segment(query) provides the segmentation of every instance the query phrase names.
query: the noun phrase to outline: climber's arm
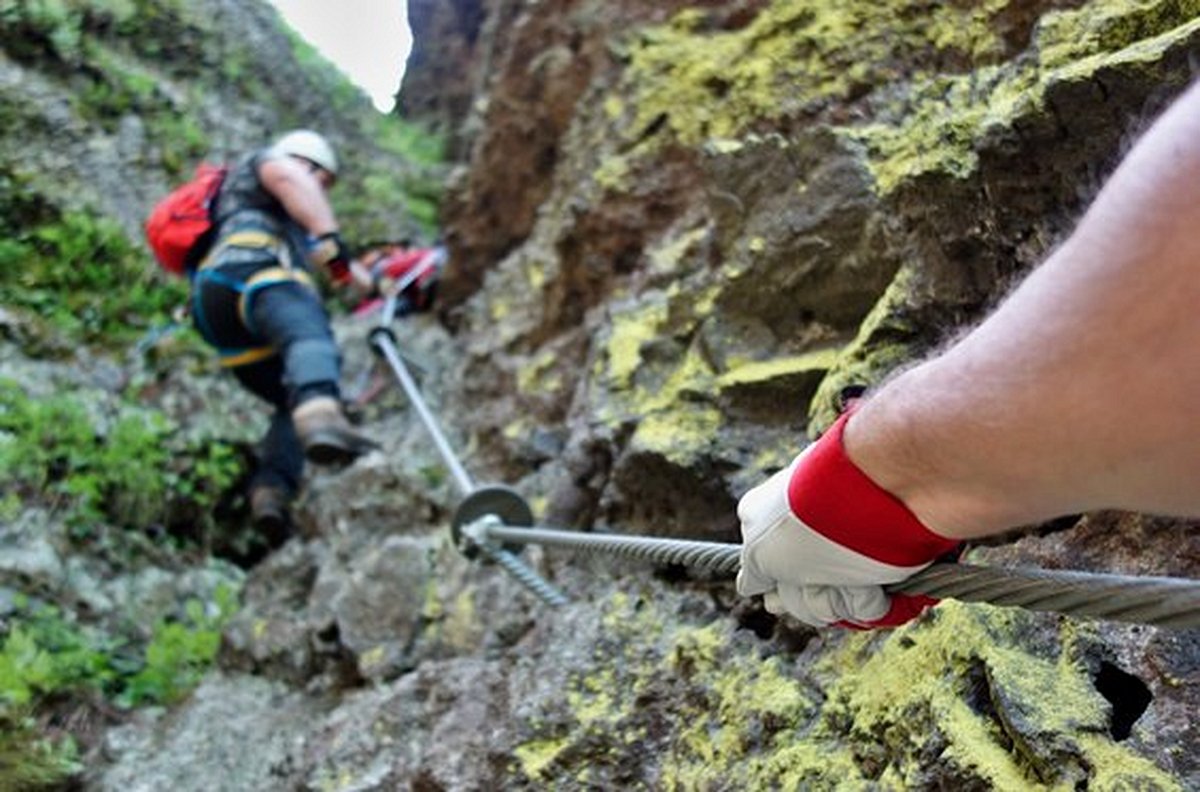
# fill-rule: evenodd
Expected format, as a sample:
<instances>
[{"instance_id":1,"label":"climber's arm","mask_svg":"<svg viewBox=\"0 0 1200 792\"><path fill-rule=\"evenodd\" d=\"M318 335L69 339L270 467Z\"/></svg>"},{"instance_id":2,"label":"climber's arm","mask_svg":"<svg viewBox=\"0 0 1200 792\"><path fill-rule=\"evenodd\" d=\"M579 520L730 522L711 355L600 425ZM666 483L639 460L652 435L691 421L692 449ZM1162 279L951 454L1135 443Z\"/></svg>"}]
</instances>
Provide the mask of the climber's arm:
<instances>
[{"instance_id":1,"label":"climber's arm","mask_svg":"<svg viewBox=\"0 0 1200 792\"><path fill-rule=\"evenodd\" d=\"M885 593L882 585L904 580L953 548L954 540L994 533L1074 512L1108 508L1200 516L1200 237L1200 88L1193 87L1152 127L1126 158L1069 239L986 320L946 352L888 381L785 469L743 497L738 507L744 542L737 590L744 595L763 594L769 610L785 610L812 624L896 625L913 617L930 601Z\"/></svg>"},{"instance_id":2,"label":"climber's arm","mask_svg":"<svg viewBox=\"0 0 1200 792\"><path fill-rule=\"evenodd\" d=\"M284 156L266 157L259 166L258 173L262 186L277 199L292 218L313 238L339 231L338 224L331 204L320 181L313 171L295 158Z\"/></svg>"},{"instance_id":3,"label":"climber's arm","mask_svg":"<svg viewBox=\"0 0 1200 792\"><path fill-rule=\"evenodd\" d=\"M1194 87L1181 97L1132 149L1069 239L986 320L945 353L895 378L864 403L846 425L846 453L875 481L901 499L928 526L951 538L977 536L1080 511L1111 508L1180 515L1200 515L1200 263L1200 87Z\"/></svg>"}]
</instances>

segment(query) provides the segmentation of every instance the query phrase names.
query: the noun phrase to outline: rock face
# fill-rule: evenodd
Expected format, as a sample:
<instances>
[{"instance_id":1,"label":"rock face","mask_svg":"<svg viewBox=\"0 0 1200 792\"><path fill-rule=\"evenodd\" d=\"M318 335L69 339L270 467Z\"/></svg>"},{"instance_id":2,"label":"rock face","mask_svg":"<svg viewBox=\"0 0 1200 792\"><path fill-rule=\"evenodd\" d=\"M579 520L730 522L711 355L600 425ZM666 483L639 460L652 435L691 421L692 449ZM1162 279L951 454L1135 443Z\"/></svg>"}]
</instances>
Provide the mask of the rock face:
<instances>
[{"instance_id":1,"label":"rock face","mask_svg":"<svg viewBox=\"0 0 1200 792\"><path fill-rule=\"evenodd\" d=\"M1167 3L999 3L972 9L890 4L786 2L616 8L580 1L507 7L496 30L467 162L443 213L455 263L446 316L464 346L461 386L446 393L481 463L543 497L546 522L734 541L734 500L832 421L837 393L847 384L872 384L975 319L1065 235L1131 140L1192 77L1187 54L1200 37L1199 9ZM1002 787L1027 783L1122 786L1079 752L1089 729L1121 734L1115 723L1151 701L1119 747L1149 758L1184 787L1196 783L1197 766L1179 753L1164 752L1161 728L1186 741L1193 728L1175 714L1195 700L1194 682L1167 684L1139 630L1100 626L1076 656L1050 621L993 622L933 683L957 702L947 708L924 695L886 705L894 712L924 709L929 719L909 732L894 715L875 723L874 703L832 717L845 740L875 736L884 747L850 749L849 772L888 786ZM1195 545L1196 525L1127 515L1093 515L1073 526L976 552L989 562L1195 576L1194 556L1170 549ZM987 659L1006 653L990 641L1012 641L1017 654L1056 666L1106 692L1101 722L1079 713L1052 727ZM569 729L543 732L533 764L544 781L569 785L579 746ZM956 706L989 720L975 749L950 725ZM815 784L795 750L790 759L759 757L782 778ZM1006 770L984 767L983 744L1000 746ZM810 662L832 666L832 646L812 646ZM1192 681L1191 661L1169 648L1176 670ZM887 663L882 645L850 662ZM740 785L710 765L707 783ZM917 641L928 624L882 643ZM957 769L931 759L974 754ZM830 703L838 694L825 682L816 683ZM831 733L805 720L809 737ZM1189 638L1151 631L1172 645ZM907 738L922 747L900 759ZM680 783L641 767L664 786Z\"/></svg>"},{"instance_id":2,"label":"rock face","mask_svg":"<svg viewBox=\"0 0 1200 792\"><path fill-rule=\"evenodd\" d=\"M473 477L514 485L549 525L736 542L735 501L829 424L841 386L873 383L975 319L1065 234L1134 135L1191 79L1189 55L1200 42L1200 5L1165 0L956 4L744 0L733 2L486 1L409 4L419 42L402 106L455 134L463 160L442 216L453 259L440 316L412 316L396 327L400 345L419 364L423 394ZM572 600L550 609L497 566L464 559L444 530L462 497L417 415L369 351L370 318L338 320L348 378L385 386L362 410L384 449L341 472L313 471L299 512L300 534L246 574L241 610L225 632L218 671L173 710L145 712L107 734L84 779L94 789L825 789L1187 789L1200 787L1200 646L1194 634L945 602L908 627L882 634L813 633L737 599L730 581L679 569L530 548L523 561ZM970 549L971 562L1197 577L1200 546L1197 524L1105 512L1042 527L1019 540ZM0 570L62 585L71 575L36 513L3 531L22 546ZM163 409L186 414L212 383L177 371L169 384L189 394Z\"/></svg>"}]
</instances>

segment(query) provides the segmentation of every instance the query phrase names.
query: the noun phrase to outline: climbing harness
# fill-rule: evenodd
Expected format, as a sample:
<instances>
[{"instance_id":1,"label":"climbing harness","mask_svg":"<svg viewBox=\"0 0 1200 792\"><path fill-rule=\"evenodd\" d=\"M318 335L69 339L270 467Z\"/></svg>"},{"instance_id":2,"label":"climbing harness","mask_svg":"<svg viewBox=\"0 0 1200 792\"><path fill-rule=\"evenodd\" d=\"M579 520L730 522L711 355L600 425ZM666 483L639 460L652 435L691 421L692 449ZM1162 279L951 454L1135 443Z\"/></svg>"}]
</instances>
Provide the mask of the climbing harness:
<instances>
[{"instance_id":1,"label":"climbing harness","mask_svg":"<svg viewBox=\"0 0 1200 792\"><path fill-rule=\"evenodd\" d=\"M375 351L387 361L432 438L463 497L452 519L451 532L455 544L469 559L483 557L501 566L545 603L556 607L570 602L566 596L517 557L521 545L534 544L586 553L609 554L662 564L680 565L732 577L740 567L741 545L643 536L572 532L535 525L531 507L514 489L501 484L476 485L455 454L426 403L399 350L391 325L397 314L397 291L387 299L379 322L368 337ZM884 587L891 593L917 594L1091 618L1175 628L1200 628L1200 580L1053 570L1001 568L939 561L900 583Z\"/></svg>"}]
</instances>

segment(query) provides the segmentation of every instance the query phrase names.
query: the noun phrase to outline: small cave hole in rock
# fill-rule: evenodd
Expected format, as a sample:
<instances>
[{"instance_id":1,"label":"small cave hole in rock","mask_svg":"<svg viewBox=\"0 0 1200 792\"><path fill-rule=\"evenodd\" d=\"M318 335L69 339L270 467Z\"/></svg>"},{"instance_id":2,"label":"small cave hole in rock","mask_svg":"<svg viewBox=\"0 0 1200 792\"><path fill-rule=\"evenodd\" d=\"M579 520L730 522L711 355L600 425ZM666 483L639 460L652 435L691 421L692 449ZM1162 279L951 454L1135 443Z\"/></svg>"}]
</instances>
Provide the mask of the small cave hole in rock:
<instances>
[{"instance_id":1,"label":"small cave hole in rock","mask_svg":"<svg viewBox=\"0 0 1200 792\"><path fill-rule=\"evenodd\" d=\"M1114 664L1103 661L1093 680L1094 687L1112 706L1110 733L1114 740L1121 741L1129 737L1133 726L1148 708L1153 696L1148 686L1138 677L1122 670Z\"/></svg>"},{"instance_id":2,"label":"small cave hole in rock","mask_svg":"<svg viewBox=\"0 0 1200 792\"><path fill-rule=\"evenodd\" d=\"M759 638L765 640L770 639L774 633L776 624L779 619L762 609L747 609L737 615L738 627L751 630Z\"/></svg>"}]
</instances>

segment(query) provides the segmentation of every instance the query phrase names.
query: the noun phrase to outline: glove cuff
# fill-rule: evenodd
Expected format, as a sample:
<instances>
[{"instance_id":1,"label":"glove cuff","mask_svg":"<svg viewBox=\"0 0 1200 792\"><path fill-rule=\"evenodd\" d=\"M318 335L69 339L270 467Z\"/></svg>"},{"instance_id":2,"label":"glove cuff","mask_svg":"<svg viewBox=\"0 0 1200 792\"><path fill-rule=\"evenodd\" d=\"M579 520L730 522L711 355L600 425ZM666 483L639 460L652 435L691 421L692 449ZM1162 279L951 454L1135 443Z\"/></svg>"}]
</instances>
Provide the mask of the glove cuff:
<instances>
[{"instance_id":1,"label":"glove cuff","mask_svg":"<svg viewBox=\"0 0 1200 792\"><path fill-rule=\"evenodd\" d=\"M310 254L310 259L316 264L325 268L334 284L340 286L349 282L351 278L349 263L350 256L347 248L339 232L333 231L322 234L315 238Z\"/></svg>"},{"instance_id":2,"label":"glove cuff","mask_svg":"<svg viewBox=\"0 0 1200 792\"><path fill-rule=\"evenodd\" d=\"M905 504L873 481L849 459L844 450L843 437L845 425L852 413L846 412L806 453L805 463L796 467L788 484L788 503L795 516L814 531L837 543L871 559L900 567L919 566L955 549L958 543L935 533L921 523Z\"/></svg>"}]
</instances>

